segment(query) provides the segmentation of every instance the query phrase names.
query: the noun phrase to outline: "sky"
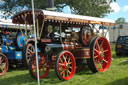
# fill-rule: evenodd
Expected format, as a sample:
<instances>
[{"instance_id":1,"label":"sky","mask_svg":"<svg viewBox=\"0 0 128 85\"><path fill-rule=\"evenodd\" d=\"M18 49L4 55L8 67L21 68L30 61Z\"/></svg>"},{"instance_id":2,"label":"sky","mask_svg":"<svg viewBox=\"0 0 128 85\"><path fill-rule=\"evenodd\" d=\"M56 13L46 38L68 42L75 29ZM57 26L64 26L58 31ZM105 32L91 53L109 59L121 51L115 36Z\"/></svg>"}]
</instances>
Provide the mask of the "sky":
<instances>
[{"instance_id":1,"label":"sky","mask_svg":"<svg viewBox=\"0 0 128 85\"><path fill-rule=\"evenodd\" d=\"M120 17L124 17L128 23L128 0L117 0L117 2L114 2L110 5L111 7L114 11L113 13L107 14L109 15L104 18L108 19L111 19L116 20Z\"/></svg>"},{"instance_id":2,"label":"sky","mask_svg":"<svg viewBox=\"0 0 128 85\"><path fill-rule=\"evenodd\" d=\"M116 0L116 2L111 3L110 6L113 10L113 12L109 14L108 13L106 17L103 18L108 19L117 20L118 18L123 17L125 18L126 22L128 22L128 0ZM62 10L66 13L71 13L70 10L70 8L68 6L66 7Z\"/></svg>"}]
</instances>

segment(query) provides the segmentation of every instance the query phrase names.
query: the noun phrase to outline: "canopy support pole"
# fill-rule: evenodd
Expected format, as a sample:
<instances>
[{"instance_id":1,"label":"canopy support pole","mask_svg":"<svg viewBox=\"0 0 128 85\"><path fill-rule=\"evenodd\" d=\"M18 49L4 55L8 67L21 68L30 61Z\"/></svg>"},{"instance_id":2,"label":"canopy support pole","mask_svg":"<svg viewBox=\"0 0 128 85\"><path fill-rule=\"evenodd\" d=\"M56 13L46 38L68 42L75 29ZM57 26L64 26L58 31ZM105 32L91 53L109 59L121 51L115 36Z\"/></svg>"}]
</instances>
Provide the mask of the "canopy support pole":
<instances>
[{"instance_id":1,"label":"canopy support pole","mask_svg":"<svg viewBox=\"0 0 128 85\"><path fill-rule=\"evenodd\" d=\"M37 71L37 75L38 85L40 85L39 72L39 67L38 69L39 65L38 67L39 63L38 65L38 59L37 46L37 39L35 26L35 19L34 6L34 1L32 0L32 6L33 18L34 31L35 37L35 47L36 55L36 59Z\"/></svg>"}]
</instances>

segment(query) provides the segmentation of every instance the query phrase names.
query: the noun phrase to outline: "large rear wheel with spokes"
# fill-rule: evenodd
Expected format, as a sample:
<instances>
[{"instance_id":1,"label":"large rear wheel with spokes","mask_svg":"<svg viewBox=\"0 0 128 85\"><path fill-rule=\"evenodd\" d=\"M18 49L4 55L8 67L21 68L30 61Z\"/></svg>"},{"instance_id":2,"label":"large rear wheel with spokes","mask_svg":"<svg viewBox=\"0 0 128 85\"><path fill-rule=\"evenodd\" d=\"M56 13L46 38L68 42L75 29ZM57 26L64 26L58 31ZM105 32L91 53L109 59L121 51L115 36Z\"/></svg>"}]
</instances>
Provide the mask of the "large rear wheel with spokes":
<instances>
[{"instance_id":1,"label":"large rear wheel with spokes","mask_svg":"<svg viewBox=\"0 0 128 85\"><path fill-rule=\"evenodd\" d=\"M8 69L8 60L5 55L1 54L0 55L0 76L4 75L7 71Z\"/></svg>"},{"instance_id":2,"label":"large rear wheel with spokes","mask_svg":"<svg viewBox=\"0 0 128 85\"><path fill-rule=\"evenodd\" d=\"M90 68L94 73L97 72L102 72L106 71L109 67L111 62L111 52L110 45L107 39L103 37L97 37L91 42L90 47L90 53L91 57L88 61L88 64Z\"/></svg>"},{"instance_id":3,"label":"large rear wheel with spokes","mask_svg":"<svg viewBox=\"0 0 128 85\"><path fill-rule=\"evenodd\" d=\"M55 71L58 78L63 81L71 79L75 73L75 69L76 65L74 57L71 52L67 51L64 51L60 52L57 56L55 63Z\"/></svg>"}]
</instances>

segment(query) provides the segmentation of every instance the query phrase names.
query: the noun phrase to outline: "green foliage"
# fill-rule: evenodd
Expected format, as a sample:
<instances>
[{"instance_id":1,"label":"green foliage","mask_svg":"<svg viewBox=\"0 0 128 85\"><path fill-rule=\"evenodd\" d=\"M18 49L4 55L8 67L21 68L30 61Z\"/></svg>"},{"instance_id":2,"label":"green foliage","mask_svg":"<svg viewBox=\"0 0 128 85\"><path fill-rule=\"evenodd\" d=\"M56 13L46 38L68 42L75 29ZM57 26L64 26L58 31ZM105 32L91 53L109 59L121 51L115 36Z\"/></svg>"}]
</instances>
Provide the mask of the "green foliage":
<instances>
[{"instance_id":1,"label":"green foliage","mask_svg":"<svg viewBox=\"0 0 128 85\"><path fill-rule=\"evenodd\" d=\"M117 0L54 0L55 2L55 6L57 9L57 11L62 11L62 10L65 6L69 6L71 10L72 13L77 14L89 16L100 17L104 17L106 14L111 12L110 5L111 1L112 2ZM2 4L1 2L0 7L1 10L5 11L5 13L9 13L12 14L13 12L17 12L22 10L23 8L26 9L31 9L31 0L2 0ZM45 9L46 7L46 5L47 1L45 0L35 0L35 8L38 9Z\"/></svg>"},{"instance_id":2,"label":"green foliage","mask_svg":"<svg viewBox=\"0 0 128 85\"><path fill-rule=\"evenodd\" d=\"M126 23L125 18L123 17L121 17L116 20L116 24L122 24Z\"/></svg>"},{"instance_id":3,"label":"green foliage","mask_svg":"<svg viewBox=\"0 0 128 85\"><path fill-rule=\"evenodd\" d=\"M109 0L63 0L65 1L61 0L56 0L57 6L58 6L58 4L62 4L63 3L65 4L61 6L62 5L59 5L60 6L57 8L61 7L59 8L64 8L62 7L67 5L70 6L71 10L71 12L77 14L89 16L100 17L106 16L104 15L111 12L110 6L110 2L111 2L113 1L107 2Z\"/></svg>"}]
</instances>

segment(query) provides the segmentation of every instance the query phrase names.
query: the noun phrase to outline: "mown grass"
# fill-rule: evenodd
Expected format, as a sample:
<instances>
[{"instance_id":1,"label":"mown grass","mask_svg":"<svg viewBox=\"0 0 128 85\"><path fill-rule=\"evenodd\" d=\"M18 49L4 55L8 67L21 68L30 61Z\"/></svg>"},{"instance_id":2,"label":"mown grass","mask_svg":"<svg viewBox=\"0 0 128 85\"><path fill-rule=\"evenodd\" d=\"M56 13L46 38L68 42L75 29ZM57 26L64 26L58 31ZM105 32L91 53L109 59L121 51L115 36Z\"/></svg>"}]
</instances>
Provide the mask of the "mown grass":
<instances>
[{"instance_id":1,"label":"mown grass","mask_svg":"<svg viewBox=\"0 0 128 85\"><path fill-rule=\"evenodd\" d=\"M85 69L79 72L77 72L71 80L63 82L58 79L54 71L55 70L50 71L50 72L47 77L41 80L41 85L128 85L128 56L123 56L119 57L115 55L114 49L112 45L112 57L113 57L111 65L109 69L106 72L98 73L93 74L86 65ZM29 74L28 70L16 69L14 70L8 71L5 75L1 76L0 77L0 85L37 85L37 81L32 78Z\"/></svg>"}]
</instances>

